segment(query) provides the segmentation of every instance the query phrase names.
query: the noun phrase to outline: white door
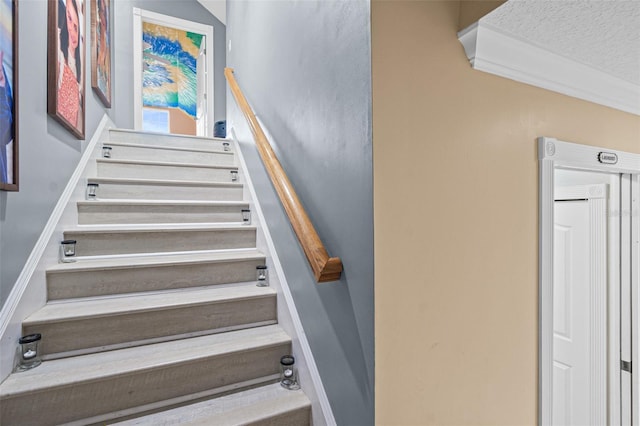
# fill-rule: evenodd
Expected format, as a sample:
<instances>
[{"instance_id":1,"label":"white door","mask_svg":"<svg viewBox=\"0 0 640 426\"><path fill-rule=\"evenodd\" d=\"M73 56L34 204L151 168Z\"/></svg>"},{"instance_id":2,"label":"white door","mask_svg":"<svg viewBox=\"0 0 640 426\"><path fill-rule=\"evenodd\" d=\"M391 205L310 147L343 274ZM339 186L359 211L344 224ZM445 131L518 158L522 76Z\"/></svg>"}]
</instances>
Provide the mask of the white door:
<instances>
[{"instance_id":1,"label":"white door","mask_svg":"<svg viewBox=\"0 0 640 426\"><path fill-rule=\"evenodd\" d=\"M206 54L206 36L204 36L200 49L196 64L197 91L196 114L196 128L198 136L214 136L212 135L207 135L208 124L207 103L207 81Z\"/></svg>"},{"instance_id":2,"label":"white door","mask_svg":"<svg viewBox=\"0 0 640 426\"><path fill-rule=\"evenodd\" d=\"M553 340L553 401L552 422L554 426L565 425L590 425L589 404L590 387L589 378L589 338L590 334L589 303L589 206L587 200L579 201L555 201L554 206L555 229L554 239Z\"/></svg>"},{"instance_id":3,"label":"white door","mask_svg":"<svg viewBox=\"0 0 640 426\"><path fill-rule=\"evenodd\" d=\"M640 384L636 373L632 367L640 365L639 354L639 330L640 282L639 276L640 266L640 175L622 174L621 179L621 206L620 210L621 232L621 285L623 294L630 295L630 300L622 300L623 304L622 309L623 321L628 321L628 326L622 328L621 361L627 361L627 368L621 373L622 397L622 418L623 424L639 425L640 393Z\"/></svg>"},{"instance_id":4,"label":"white door","mask_svg":"<svg viewBox=\"0 0 640 426\"><path fill-rule=\"evenodd\" d=\"M629 425L640 426L640 376L637 372L640 364L640 220L640 154L614 152L618 159L617 164L603 164L598 159L607 149L564 142L551 138L539 138L540 173L539 318L540 333L539 350L538 424L543 426L568 422L579 423L571 418L576 409L572 404L577 385L571 376L576 359L562 360L562 329L572 331L565 323L578 315L573 311L559 309L563 305L571 309L572 304L561 299L564 294L571 300L576 296L567 282L576 281L570 270L554 270L566 256L568 243L556 234L562 232L566 236L573 223L556 223L556 213L563 215L561 204L555 201L586 201L589 206L589 325L589 402L580 408L585 416L589 411L588 425ZM564 179L558 171L578 171L579 179ZM558 257L554 251L561 251L564 246L564 252ZM596 176L583 175L580 171Z\"/></svg>"},{"instance_id":5,"label":"white door","mask_svg":"<svg viewBox=\"0 0 640 426\"><path fill-rule=\"evenodd\" d=\"M553 263L552 382L551 421L553 425L599 426L608 424L608 403L612 399L608 381L615 374L619 374L619 352L615 357L615 365L609 365L608 350L614 340L608 329L610 322L618 323L620 314L618 308L609 305L610 280L607 271L608 257L607 242L608 230L607 207L609 192L609 184L560 187L555 187L554 214Z\"/></svg>"}]
</instances>

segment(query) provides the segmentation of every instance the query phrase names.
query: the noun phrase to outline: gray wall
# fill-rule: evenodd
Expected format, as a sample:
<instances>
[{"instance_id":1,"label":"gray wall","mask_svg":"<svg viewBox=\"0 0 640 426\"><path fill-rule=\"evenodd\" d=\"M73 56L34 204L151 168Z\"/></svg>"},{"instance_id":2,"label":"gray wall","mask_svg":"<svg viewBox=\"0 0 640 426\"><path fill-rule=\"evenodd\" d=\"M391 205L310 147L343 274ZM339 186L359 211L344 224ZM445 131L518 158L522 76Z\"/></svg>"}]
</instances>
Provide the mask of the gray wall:
<instances>
[{"instance_id":1,"label":"gray wall","mask_svg":"<svg viewBox=\"0 0 640 426\"><path fill-rule=\"evenodd\" d=\"M199 3L195 0L111 0L114 4L114 20L117 29L114 33L115 62L114 69L117 78L115 82L115 96L121 101L115 114L115 121L120 127L133 128L134 119L133 114L133 81L130 77L133 59L133 47L131 41L133 37L133 16L132 11L134 7L195 22L214 26L214 119L218 121L226 118L226 101L225 82L223 72L226 62L225 48L226 30L224 25Z\"/></svg>"},{"instance_id":2,"label":"gray wall","mask_svg":"<svg viewBox=\"0 0 640 426\"><path fill-rule=\"evenodd\" d=\"M20 0L19 5L19 141L20 192L0 192L0 304L4 304L11 290L79 160L87 142L78 140L46 113L47 93L47 2L40 0ZM85 134L89 137L93 134L105 110L91 88L90 72L85 74L86 114ZM90 39L87 33L85 40L87 58L85 72L90 71ZM85 12L87 32L90 27L88 8Z\"/></svg>"},{"instance_id":3,"label":"gray wall","mask_svg":"<svg viewBox=\"0 0 640 426\"><path fill-rule=\"evenodd\" d=\"M238 111L231 94L227 94L228 124L236 129L272 235L286 274L321 375L339 425L372 425L374 416L373 394L374 342L372 170L370 32L370 5L368 1L329 2L318 0L294 1L257 1L229 2L227 13L227 37L232 46L227 58L228 66L234 68L239 84L261 120L273 137L274 148L330 254L342 258L345 270L341 281L319 285L315 283L307 262L261 163L244 119Z\"/></svg>"},{"instance_id":4,"label":"gray wall","mask_svg":"<svg viewBox=\"0 0 640 426\"><path fill-rule=\"evenodd\" d=\"M3 306L22 269L78 162L87 142L76 139L46 114L47 71L47 2L40 0L21 0L19 4L19 52L19 104L20 192L0 192L0 306ZM86 134L88 139L92 136L105 111L118 127L129 128L133 127L132 90L132 6L215 26L215 98L216 120L225 118L225 95L223 71L225 64L225 27L195 0L166 0L144 1L114 0L113 8L112 88L112 109L105 109L91 88L89 72L86 76ZM85 0L87 64L86 70L90 71L90 25L89 0Z\"/></svg>"}]
</instances>

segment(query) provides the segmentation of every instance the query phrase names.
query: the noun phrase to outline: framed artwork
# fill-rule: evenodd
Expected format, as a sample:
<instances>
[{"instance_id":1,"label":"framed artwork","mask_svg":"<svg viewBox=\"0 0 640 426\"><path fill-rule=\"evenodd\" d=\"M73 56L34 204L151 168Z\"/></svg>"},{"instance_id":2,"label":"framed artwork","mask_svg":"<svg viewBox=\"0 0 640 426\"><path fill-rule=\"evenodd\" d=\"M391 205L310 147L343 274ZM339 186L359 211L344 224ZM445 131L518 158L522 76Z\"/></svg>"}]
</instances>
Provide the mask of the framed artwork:
<instances>
[{"instance_id":1,"label":"framed artwork","mask_svg":"<svg viewBox=\"0 0 640 426\"><path fill-rule=\"evenodd\" d=\"M47 112L80 140L85 138L85 50L84 46L85 34L85 0L48 0L48 93Z\"/></svg>"},{"instance_id":2,"label":"framed artwork","mask_svg":"<svg viewBox=\"0 0 640 426\"><path fill-rule=\"evenodd\" d=\"M92 47L91 45L92 59L91 76L92 88L107 108L111 108L111 32L110 28L111 17L110 0L91 0L91 33Z\"/></svg>"},{"instance_id":3,"label":"framed artwork","mask_svg":"<svg viewBox=\"0 0 640 426\"><path fill-rule=\"evenodd\" d=\"M0 0L0 63L1 67L0 74L0 190L11 191L18 191L19 172L18 153L18 48L18 0Z\"/></svg>"}]
</instances>

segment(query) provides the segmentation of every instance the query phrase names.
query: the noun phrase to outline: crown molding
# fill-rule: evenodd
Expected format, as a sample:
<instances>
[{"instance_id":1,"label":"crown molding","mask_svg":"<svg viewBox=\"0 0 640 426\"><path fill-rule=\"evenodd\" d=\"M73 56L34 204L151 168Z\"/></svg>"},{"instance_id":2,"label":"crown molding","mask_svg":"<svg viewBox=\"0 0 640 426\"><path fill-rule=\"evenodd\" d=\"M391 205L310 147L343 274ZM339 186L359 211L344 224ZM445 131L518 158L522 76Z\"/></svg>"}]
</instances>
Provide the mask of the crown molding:
<instances>
[{"instance_id":1,"label":"crown molding","mask_svg":"<svg viewBox=\"0 0 640 426\"><path fill-rule=\"evenodd\" d=\"M504 33L481 21L458 33L458 37L473 68L482 71L563 94L637 115L640 115L640 86L591 67L556 54L532 44Z\"/></svg>"}]
</instances>

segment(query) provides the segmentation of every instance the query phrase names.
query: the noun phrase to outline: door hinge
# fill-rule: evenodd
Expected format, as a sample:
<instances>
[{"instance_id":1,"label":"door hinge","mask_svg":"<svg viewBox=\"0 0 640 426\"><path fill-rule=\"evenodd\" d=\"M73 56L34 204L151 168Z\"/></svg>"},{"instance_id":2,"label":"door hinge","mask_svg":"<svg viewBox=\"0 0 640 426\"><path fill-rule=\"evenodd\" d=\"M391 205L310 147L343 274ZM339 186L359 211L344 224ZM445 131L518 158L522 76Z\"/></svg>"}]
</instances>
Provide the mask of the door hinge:
<instances>
[{"instance_id":1,"label":"door hinge","mask_svg":"<svg viewBox=\"0 0 640 426\"><path fill-rule=\"evenodd\" d=\"M632 373L632 365L631 361L627 361L621 360L620 365L621 370L631 373Z\"/></svg>"}]
</instances>

